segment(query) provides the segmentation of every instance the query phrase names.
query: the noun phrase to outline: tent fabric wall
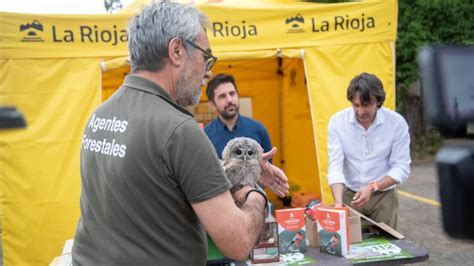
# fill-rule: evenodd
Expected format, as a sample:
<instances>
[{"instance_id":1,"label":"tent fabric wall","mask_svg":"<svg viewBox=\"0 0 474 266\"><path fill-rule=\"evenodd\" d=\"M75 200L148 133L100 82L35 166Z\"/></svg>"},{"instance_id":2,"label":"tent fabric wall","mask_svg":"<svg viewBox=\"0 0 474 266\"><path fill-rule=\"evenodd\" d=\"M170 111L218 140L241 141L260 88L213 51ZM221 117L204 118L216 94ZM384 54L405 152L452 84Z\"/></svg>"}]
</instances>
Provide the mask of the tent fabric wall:
<instances>
[{"instance_id":1,"label":"tent fabric wall","mask_svg":"<svg viewBox=\"0 0 474 266\"><path fill-rule=\"evenodd\" d=\"M304 192L310 192L317 196L321 200L322 196L320 188L320 176L318 172L318 163L317 158L321 155L316 151L314 133L311 117L311 112L307 86L303 63L304 60L298 59L283 58L282 69L283 78L282 111L282 147L281 152L284 162L283 167L289 179L292 190L297 189Z\"/></svg>"},{"instance_id":2,"label":"tent fabric wall","mask_svg":"<svg viewBox=\"0 0 474 266\"><path fill-rule=\"evenodd\" d=\"M124 32L131 14L107 15L49 15L0 13L0 105L16 105L25 115L28 125L26 130L4 131L0 133L0 201L2 208L4 265L47 264L59 253L66 239L72 238L79 213L79 148L82 130L88 116L99 103L110 95L129 67L119 62L115 69L101 73L101 62L127 57L127 38ZM219 63L230 62L235 65L244 60L265 62L267 74L249 71L242 77L237 73L243 96L251 94L254 105L254 116L268 126L273 142L281 146L285 153L284 161L292 178L301 178L302 185L316 188L326 203L331 201L331 195L325 179L327 166L326 125L331 115L338 110L349 105L344 96L349 80L362 71L372 72L380 76L388 93L385 105L394 109L394 47L397 25L397 0L372 0L367 1L333 4L264 4L244 6L234 3L208 3L197 6L210 17L211 25L208 34L213 51L219 58ZM298 159L295 145L309 146L314 141L314 157L300 160L316 169L315 179L302 177L315 175L310 171L300 172L289 166ZM283 70L283 75L277 74L279 56L283 57L283 67L288 62L286 57L301 58L302 49L307 83L303 85L301 61L289 58L289 71ZM295 138L298 128L313 132L313 137ZM296 72L297 86L291 85L293 66ZM304 18L303 23L287 23L298 16ZM281 133L280 127L292 126L293 131ZM309 107L304 102L306 88L309 99ZM268 93L264 88L273 88L279 92ZM231 71L222 63L222 71Z\"/></svg>"},{"instance_id":3,"label":"tent fabric wall","mask_svg":"<svg viewBox=\"0 0 474 266\"><path fill-rule=\"evenodd\" d=\"M109 98L118 88L123 82L124 79L127 74L129 74L130 70L130 66L127 64L128 65L119 66L121 67L111 69L107 71L103 72L102 79L102 102Z\"/></svg>"},{"instance_id":4,"label":"tent fabric wall","mask_svg":"<svg viewBox=\"0 0 474 266\"><path fill-rule=\"evenodd\" d=\"M391 42L378 42L354 45L343 45L318 47L305 49L305 65L306 75L308 79L311 104L311 109L317 148L319 154L327 154L327 125L332 114L346 107L350 106L350 102L346 98L346 93L350 80L357 75L363 72L373 73L379 77L384 85L386 93L386 99L383 105L394 110L395 106L395 86L393 76L395 72L394 65L386 62L394 62L394 56ZM321 190L325 204L332 204L333 200L326 178L321 178L322 183ZM327 168L328 160L327 156L319 156L319 174L323 177L327 177Z\"/></svg>"},{"instance_id":5,"label":"tent fabric wall","mask_svg":"<svg viewBox=\"0 0 474 266\"><path fill-rule=\"evenodd\" d=\"M46 265L60 251L66 237L73 237L79 214L78 200L80 191L79 172L79 149L82 138L82 131L91 112L100 102L100 67L98 59L1 59L0 64L0 104L14 105L24 114L27 124L27 129L0 131L0 185L2 193L1 199L3 215L3 265Z\"/></svg>"}]
</instances>

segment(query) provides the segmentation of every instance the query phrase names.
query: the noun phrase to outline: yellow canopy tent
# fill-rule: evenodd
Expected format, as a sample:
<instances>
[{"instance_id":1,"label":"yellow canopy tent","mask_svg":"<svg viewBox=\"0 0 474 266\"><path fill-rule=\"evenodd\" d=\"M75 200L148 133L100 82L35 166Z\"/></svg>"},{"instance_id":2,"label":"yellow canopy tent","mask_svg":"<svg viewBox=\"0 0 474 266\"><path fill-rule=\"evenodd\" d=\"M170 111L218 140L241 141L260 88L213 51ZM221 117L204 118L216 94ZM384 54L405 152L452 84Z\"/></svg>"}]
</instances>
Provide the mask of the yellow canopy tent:
<instances>
[{"instance_id":1,"label":"yellow canopy tent","mask_svg":"<svg viewBox=\"0 0 474 266\"><path fill-rule=\"evenodd\" d=\"M79 214L80 177L79 168L79 150L84 126L91 112L119 86L128 71L126 26L131 14L107 15L49 15L0 13L0 105L14 105L24 114L28 125L27 129L0 131L0 173L1 219L3 223L3 252L5 265L47 264L60 253L65 240L73 237ZM235 74L241 96L251 99L252 116L263 123L268 130L273 143L280 151L273 162L285 170L294 189L311 192L319 196L327 203L333 202L325 177L327 172L327 122L332 114L350 104L345 98L345 92L350 79L361 72L375 73L383 82L387 93L386 106L393 109L395 105L394 77L395 73L395 45L397 22L397 0L381 0L334 4L312 4L308 3L239 5L233 3L199 4L198 8L202 10L210 17L211 27L208 32L213 52L219 59L213 73L225 72ZM194 110L201 119L208 119L205 107Z\"/></svg>"}]
</instances>

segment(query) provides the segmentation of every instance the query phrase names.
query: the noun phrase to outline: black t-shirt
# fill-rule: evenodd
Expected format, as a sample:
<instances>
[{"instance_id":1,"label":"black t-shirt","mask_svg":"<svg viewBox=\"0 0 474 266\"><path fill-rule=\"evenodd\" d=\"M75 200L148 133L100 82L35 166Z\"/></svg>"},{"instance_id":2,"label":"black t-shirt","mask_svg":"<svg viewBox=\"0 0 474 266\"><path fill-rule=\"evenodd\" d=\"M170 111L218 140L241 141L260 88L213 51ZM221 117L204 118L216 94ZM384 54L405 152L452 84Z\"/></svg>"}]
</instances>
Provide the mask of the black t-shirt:
<instances>
[{"instance_id":1,"label":"black t-shirt","mask_svg":"<svg viewBox=\"0 0 474 266\"><path fill-rule=\"evenodd\" d=\"M174 102L163 89L149 80L135 76L128 76L121 88L93 113L84 132L81 150L81 166L82 186L80 207L81 215L76 232L73 249L73 263L84 265L108 264L115 265L204 265L206 260L206 234L190 204L201 202L227 191L231 186L219 162L213 146L194 120L191 114Z\"/></svg>"}]
</instances>

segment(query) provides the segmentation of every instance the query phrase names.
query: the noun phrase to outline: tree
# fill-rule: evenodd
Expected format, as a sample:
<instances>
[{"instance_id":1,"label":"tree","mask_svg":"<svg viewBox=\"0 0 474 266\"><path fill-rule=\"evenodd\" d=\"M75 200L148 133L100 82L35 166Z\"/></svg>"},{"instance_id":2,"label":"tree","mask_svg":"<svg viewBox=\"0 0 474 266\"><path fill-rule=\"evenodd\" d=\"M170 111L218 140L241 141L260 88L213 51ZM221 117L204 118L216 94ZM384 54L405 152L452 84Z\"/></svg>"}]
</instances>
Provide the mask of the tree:
<instances>
[{"instance_id":1,"label":"tree","mask_svg":"<svg viewBox=\"0 0 474 266\"><path fill-rule=\"evenodd\" d=\"M474 44L474 6L473 1L447 1L399 0L399 7L397 41L397 62L396 69L397 91L397 109L407 120L411 128L412 150L420 152L417 157L422 156L427 153L435 153L440 143L440 138L436 139L436 131L426 121L423 110L419 90L419 72L416 60L417 53L421 46L428 44Z\"/></svg>"}]
</instances>

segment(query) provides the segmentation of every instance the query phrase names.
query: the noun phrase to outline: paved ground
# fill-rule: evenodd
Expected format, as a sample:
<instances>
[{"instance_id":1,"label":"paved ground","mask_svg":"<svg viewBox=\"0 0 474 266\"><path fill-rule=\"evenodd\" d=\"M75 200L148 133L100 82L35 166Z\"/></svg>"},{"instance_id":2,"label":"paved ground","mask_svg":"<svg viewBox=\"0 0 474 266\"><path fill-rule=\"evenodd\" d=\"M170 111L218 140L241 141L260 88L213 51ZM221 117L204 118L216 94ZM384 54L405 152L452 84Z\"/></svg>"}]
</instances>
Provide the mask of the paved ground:
<instances>
[{"instance_id":1,"label":"paved ground","mask_svg":"<svg viewBox=\"0 0 474 266\"><path fill-rule=\"evenodd\" d=\"M405 235L411 241L425 248L429 251L429 260L420 265L474 265L474 240L465 241L451 238L444 232L442 223L441 208L400 195L400 204L399 231ZM412 166L412 173L408 181L400 187L400 190L439 202L438 183L435 163L431 160L421 162L415 162Z\"/></svg>"}]
</instances>

